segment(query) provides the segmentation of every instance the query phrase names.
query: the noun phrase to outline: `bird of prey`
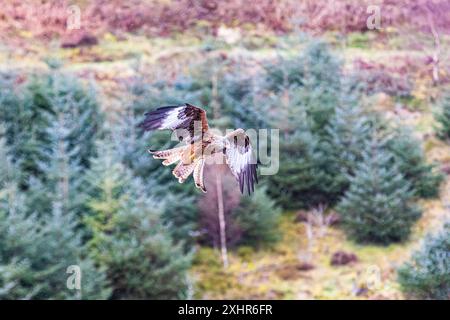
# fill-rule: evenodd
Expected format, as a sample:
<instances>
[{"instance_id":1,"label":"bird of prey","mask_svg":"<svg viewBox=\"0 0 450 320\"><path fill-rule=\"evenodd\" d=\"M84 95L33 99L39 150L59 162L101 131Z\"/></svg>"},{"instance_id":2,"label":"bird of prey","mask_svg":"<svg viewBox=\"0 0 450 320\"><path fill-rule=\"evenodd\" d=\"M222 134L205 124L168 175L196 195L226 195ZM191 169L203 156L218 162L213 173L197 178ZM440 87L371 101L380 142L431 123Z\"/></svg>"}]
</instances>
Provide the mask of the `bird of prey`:
<instances>
[{"instance_id":1,"label":"bird of prey","mask_svg":"<svg viewBox=\"0 0 450 320\"><path fill-rule=\"evenodd\" d=\"M158 107L155 111L146 112L144 121L139 126L146 131L171 129L176 133L179 140L185 142L184 146L166 150L149 150L155 159L163 159L162 164L166 166L177 163L172 172L181 184L193 173L195 186L206 193L203 176L205 162L216 154L222 153L232 173L239 183L241 194L246 189L249 195L254 191L254 184L258 182L257 173L257 162L254 156L249 137L245 133L243 129L238 129L224 136L214 134L209 128L205 110L187 103L183 105Z\"/></svg>"}]
</instances>

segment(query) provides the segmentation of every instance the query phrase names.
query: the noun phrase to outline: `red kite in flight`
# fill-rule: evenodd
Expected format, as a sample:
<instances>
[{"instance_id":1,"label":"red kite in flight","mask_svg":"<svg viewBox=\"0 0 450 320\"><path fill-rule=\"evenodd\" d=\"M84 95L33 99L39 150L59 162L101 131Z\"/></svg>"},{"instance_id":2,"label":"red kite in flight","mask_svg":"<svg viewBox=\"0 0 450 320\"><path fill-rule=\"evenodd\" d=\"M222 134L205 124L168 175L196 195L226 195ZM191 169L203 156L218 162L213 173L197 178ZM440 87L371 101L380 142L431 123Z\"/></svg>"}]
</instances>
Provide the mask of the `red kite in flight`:
<instances>
[{"instance_id":1,"label":"red kite in flight","mask_svg":"<svg viewBox=\"0 0 450 320\"><path fill-rule=\"evenodd\" d=\"M170 129L176 133L180 141L184 141L187 145L171 149L158 151L154 150L149 150L155 159L163 159L162 165L167 166L178 162L172 173L182 183L193 173L194 180L196 187L206 192L203 179L203 169L207 158L219 153L223 153L225 159L233 174L239 183L241 194L245 188L250 195L254 190L254 184L258 182L257 173L257 163L253 153L249 138L242 129L238 129L224 136L213 134L209 128L205 110L187 103L179 106L165 106L146 113L144 121L139 126L146 131Z\"/></svg>"}]
</instances>

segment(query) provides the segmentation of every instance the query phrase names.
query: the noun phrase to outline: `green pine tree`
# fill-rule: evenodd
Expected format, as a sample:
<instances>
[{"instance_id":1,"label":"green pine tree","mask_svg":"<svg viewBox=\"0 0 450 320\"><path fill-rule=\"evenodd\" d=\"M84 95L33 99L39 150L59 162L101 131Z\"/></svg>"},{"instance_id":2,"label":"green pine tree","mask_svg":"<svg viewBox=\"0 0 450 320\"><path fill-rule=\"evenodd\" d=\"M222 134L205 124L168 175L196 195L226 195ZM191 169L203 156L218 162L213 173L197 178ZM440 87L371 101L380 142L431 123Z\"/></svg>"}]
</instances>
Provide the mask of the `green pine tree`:
<instances>
[{"instance_id":1,"label":"green pine tree","mask_svg":"<svg viewBox=\"0 0 450 320\"><path fill-rule=\"evenodd\" d=\"M324 153L329 158L328 162L331 170L335 172L335 176L334 181L337 185L337 189L343 193L348 189L349 183L348 176L353 173L357 165L362 159L362 152L370 139L370 130L371 126L369 117L365 115L361 107L357 105L342 105L335 108L335 113L331 119L329 124L326 128L326 134L325 143L323 146Z\"/></svg>"},{"instance_id":2,"label":"green pine tree","mask_svg":"<svg viewBox=\"0 0 450 320\"><path fill-rule=\"evenodd\" d=\"M439 194L439 187L445 176L437 172L435 164L427 164L421 144L411 131L403 129L403 130L397 130L387 144L387 148L393 153L395 162L398 166L405 179L408 180L411 184L414 195L424 198L437 197Z\"/></svg>"},{"instance_id":3,"label":"green pine tree","mask_svg":"<svg viewBox=\"0 0 450 320\"><path fill-rule=\"evenodd\" d=\"M80 217L86 209L84 204L87 196L83 186L83 169L81 165L82 157L79 153L80 149L76 146L70 146L71 123L72 119L66 114L62 112L58 112L58 118L47 128L48 142L48 147L45 151L45 155L48 161L38 163L38 167L42 174L40 178L31 178L29 182L28 197L29 206L33 211L43 213L50 212L54 202L57 201L63 205L63 209L71 212Z\"/></svg>"},{"instance_id":4,"label":"green pine tree","mask_svg":"<svg viewBox=\"0 0 450 320\"><path fill-rule=\"evenodd\" d=\"M324 42L316 41L311 41L301 53L292 58L281 57L279 61L268 63L265 68L266 72L264 79L264 87L267 96L260 103L266 102L270 105L267 110L272 111L270 115L276 115L274 126L290 133L295 132L298 128L298 116L302 117L305 111L310 125L314 133L322 133L334 113L334 108L338 101L342 86L341 64L332 53L329 48Z\"/></svg>"},{"instance_id":5,"label":"green pine tree","mask_svg":"<svg viewBox=\"0 0 450 320\"><path fill-rule=\"evenodd\" d=\"M0 189L0 298L4 299L33 298L38 294L40 289L38 286L43 280L39 278L39 271L32 267L33 260L26 253L35 248L34 245L38 242L40 237L37 217L34 215L28 216L24 204L24 196L13 183L4 184Z\"/></svg>"},{"instance_id":6,"label":"green pine tree","mask_svg":"<svg viewBox=\"0 0 450 320\"><path fill-rule=\"evenodd\" d=\"M104 277L100 271L94 267L91 261L85 257L85 253L80 238L76 230L76 221L70 212L63 210L62 203L54 202L51 212L45 212L45 219L41 219L39 212L30 214L27 205L27 195L17 187L14 171L19 169L14 167L13 162L2 163L2 168L10 168L8 175L1 175L0 184L0 298L9 299L98 299L105 298L108 294L108 289ZM67 288L67 268L73 265L79 266L82 273L80 290ZM0 143L0 154L4 154L6 148L4 144ZM2 162L8 162L10 158L2 158Z\"/></svg>"},{"instance_id":7,"label":"green pine tree","mask_svg":"<svg viewBox=\"0 0 450 320\"><path fill-rule=\"evenodd\" d=\"M437 131L438 136L442 139L446 140L450 139L450 93L446 93L441 99L439 105L439 111L436 113L435 118L438 124Z\"/></svg>"},{"instance_id":8,"label":"green pine tree","mask_svg":"<svg viewBox=\"0 0 450 320\"><path fill-rule=\"evenodd\" d=\"M359 242L366 242L384 244L404 240L409 236L412 225L420 216L420 212L411 202L413 194L409 183L404 179L399 168L393 161L393 155L385 148L386 140L374 137L367 149L363 153L362 160L350 178L350 186L337 208L342 217L344 229L350 237Z\"/></svg>"},{"instance_id":9,"label":"green pine tree","mask_svg":"<svg viewBox=\"0 0 450 320\"><path fill-rule=\"evenodd\" d=\"M18 163L24 175L21 187L28 187L27 180L29 176L35 176L41 178L43 173L39 165L50 160L48 151L51 147L52 142L48 130L55 122L59 122L61 115L66 119L66 140L69 150L77 150L76 154L80 159L80 166L88 167L89 158L95 155L95 149L94 142L99 135L102 119L92 86L86 87L74 77L55 71L46 74L32 75L26 83L15 88L14 81L0 81L1 91L8 92L0 96L0 121L6 125L6 140L11 149L14 161Z\"/></svg>"},{"instance_id":10,"label":"green pine tree","mask_svg":"<svg viewBox=\"0 0 450 320\"><path fill-rule=\"evenodd\" d=\"M35 175L40 174L36 163L47 160L44 155L42 146L47 143L46 130L49 124L49 117L48 110L41 105L35 104L29 90L25 89L23 85L16 87L15 82L16 78L13 76L9 77L0 77L0 123L3 123L5 127L5 138L11 150L13 161L18 163L23 174L22 179L27 180L29 175ZM24 185L24 180L19 184Z\"/></svg>"},{"instance_id":11,"label":"green pine tree","mask_svg":"<svg viewBox=\"0 0 450 320\"><path fill-rule=\"evenodd\" d=\"M89 159L95 155L95 141L99 137L103 122L103 118L100 112L94 88L92 84L84 86L81 81L70 75L55 71L51 73L43 76L35 77L27 84L27 89L31 95L31 103L36 106L49 111L51 115L50 119L50 125L56 122L62 122L61 118L64 118L64 124L66 128L66 141L70 150L77 148L75 153L80 159L80 166L89 167Z\"/></svg>"},{"instance_id":12,"label":"green pine tree","mask_svg":"<svg viewBox=\"0 0 450 320\"><path fill-rule=\"evenodd\" d=\"M39 232L40 236L35 243L31 247L33 251L29 255L32 262L31 266L37 270L37 276L35 281L39 281L38 286L40 289L35 299L104 299L110 296L110 291L104 271L96 267L91 259L85 255L87 254L82 243L81 234L77 229L79 223L71 212L64 208L64 204L59 202L54 202L51 213L46 215L45 222L42 223L42 228ZM67 280L69 276L67 272L69 266L76 266L80 268L81 274L81 279L80 290L67 287Z\"/></svg>"},{"instance_id":13,"label":"green pine tree","mask_svg":"<svg viewBox=\"0 0 450 320\"><path fill-rule=\"evenodd\" d=\"M271 244L277 241L280 233L278 229L281 210L276 206L274 201L267 196L265 188L258 188L251 197L242 197L240 205L233 213L234 218L242 233L239 244L257 247L264 245Z\"/></svg>"},{"instance_id":14,"label":"green pine tree","mask_svg":"<svg viewBox=\"0 0 450 320\"><path fill-rule=\"evenodd\" d=\"M330 163L330 158L324 152L324 147L321 140L304 126L302 132L286 137L280 147L280 166L278 174L267 177L268 185L268 194L281 206L286 209L308 208L323 203L333 203L337 201L341 194L340 185L339 181L335 180L335 169Z\"/></svg>"},{"instance_id":15,"label":"green pine tree","mask_svg":"<svg viewBox=\"0 0 450 320\"><path fill-rule=\"evenodd\" d=\"M169 299L186 298L188 293L188 287L187 271L190 266L191 255L184 253L181 243L175 244L170 234L170 230L162 223L161 214L161 207L147 192L148 187L139 178L133 177L132 173L120 163L120 159L115 155L107 141L103 141L99 153L99 157L92 161L92 167L88 174L87 178L90 194L88 203L91 212L85 222L90 231L91 237L89 242L90 252L97 264L105 268L113 290L112 299Z\"/></svg>"},{"instance_id":16,"label":"green pine tree","mask_svg":"<svg viewBox=\"0 0 450 320\"><path fill-rule=\"evenodd\" d=\"M162 209L162 220L169 225L172 234L175 239L184 241L187 248L191 246L195 240L194 236L198 230L198 211L195 204L196 202L195 198L198 194L193 183L189 183L179 184L177 180L173 178L170 168L162 166L160 161L153 159L147 151L149 149L166 149L171 148L170 139L166 132L159 132L142 135L143 133L135 130L137 121L133 116L128 116L124 115L114 123L114 127L111 133L114 137L114 147L115 153L123 164L132 171L133 175L141 178L144 183L148 184L148 191L155 200L165 204Z\"/></svg>"},{"instance_id":17,"label":"green pine tree","mask_svg":"<svg viewBox=\"0 0 450 320\"><path fill-rule=\"evenodd\" d=\"M1 167L0 174L0 188L4 187L5 184L9 182L16 182L20 180L20 173L13 161L10 148L7 145L5 134L6 130L4 125L0 122L0 169Z\"/></svg>"},{"instance_id":18,"label":"green pine tree","mask_svg":"<svg viewBox=\"0 0 450 320\"><path fill-rule=\"evenodd\" d=\"M450 300L450 223L445 223L442 231L435 235L431 235L427 236L421 249L415 252L410 261L405 263L398 271L398 280L405 294L409 297L421 299L437 299Z\"/></svg>"}]
</instances>

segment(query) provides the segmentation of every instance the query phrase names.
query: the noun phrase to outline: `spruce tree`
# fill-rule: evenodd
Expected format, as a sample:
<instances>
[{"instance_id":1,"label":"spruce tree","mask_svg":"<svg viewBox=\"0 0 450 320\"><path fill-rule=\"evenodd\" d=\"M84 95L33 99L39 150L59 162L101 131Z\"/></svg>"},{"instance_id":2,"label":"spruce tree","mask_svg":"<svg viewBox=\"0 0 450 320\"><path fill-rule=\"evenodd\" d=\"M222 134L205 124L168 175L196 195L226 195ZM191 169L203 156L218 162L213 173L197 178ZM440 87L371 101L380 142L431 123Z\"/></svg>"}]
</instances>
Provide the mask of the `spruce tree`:
<instances>
[{"instance_id":1,"label":"spruce tree","mask_svg":"<svg viewBox=\"0 0 450 320\"><path fill-rule=\"evenodd\" d=\"M412 225L421 215L420 211L411 203L413 195L410 184L402 175L400 170L393 160L393 155L385 148L386 140L375 137L363 153L362 160L355 170L354 175L349 178L350 186L337 208L342 217L344 229L350 237L359 242L365 242L383 244L404 240L409 236Z\"/></svg>"},{"instance_id":2,"label":"spruce tree","mask_svg":"<svg viewBox=\"0 0 450 320\"><path fill-rule=\"evenodd\" d=\"M340 92L342 88L341 79L341 65L325 43L318 41L311 41L302 52L292 58L281 57L278 61L268 63L265 68L264 86L267 96L264 100L271 105L268 110L276 110L276 117L274 127L281 128L293 134L298 128L298 115L305 111L313 133L322 133L334 113L334 108L338 101Z\"/></svg>"},{"instance_id":3,"label":"spruce tree","mask_svg":"<svg viewBox=\"0 0 450 320\"><path fill-rule=\"evenodd\" d=\"M304 85L303 89L305 98L304 101L308 114L313 120L313 129L317 132L322 132L323 128L328 124L330 118L334 113L334 107L339 98L342 87L341 80L341 65L337 58L332 53L327 44L320 42L313 42L305 49L304 58L305 69Z\"/></svg>"},{"instance_id":4,"label":"spruce tree","mask_svg":"<svg viewBox=\"0 0 450 320\"><path fill-rule=\"evenodd\" d=\"M396 130L387 144L387 148L391 151L394 156L394 161L398 166L405 179L410 182L415 196L424 198L437 197L439 194L439 187L444 178L444 176L438 172L436 166L426 162L425 155L420 142L409 129Z\"/></svg>"},{"instance_id":5,"label":"spruce tree","mask_svg":"<svg viewBox=\"0 0 450 320\"><path fill-rule=\"evenodd\" d=\"M61 211L61 207L56 203L51 213L47 213L45 222L36 215L29 215L23 205L25 201L21 191L12 188L1 189L2 193L8 193L7 197L2 197L0 211L0 228L1 232L0 241L0 271L0 297L7 299L100 299L108 297L108 288L102 273L94 266L90 260L85 258L81 241L75 230L73 216ZM67 280L69 276L66 271L69 266L79 266L81 271L81 283L80 290L67 288Z\"/></svg>"},{"instance_id":6,"label":"spruce tree","mask_svg":"<svg viewBox=\"0 0 450 320\"><path fill-rule=\"evenodd\" d=\"M18 170L12 162L7 163L11 157L2 158L2 168L9 168L8 176L3 175L0 179L0 298L9 299L100 299L108 296L108 289L103 276L93 265L91 261L85 257L86 253L76 229L76 221L71 213L65 210L60 202L54 201L50 212L45 212L45 219L40 218L39 212L29 214L27 194L17 188L17 182L14 171ZM68 267L73 265L79 266L81 270L81 288L72 290L67 287L67 280L69 276L66 272ZM0 142L0 154L5 154L6 146Z\"/></svg>"},{"instance_id":7,"label":"spruce tree","mask_svg":"<svg viewBox=\"0 0 450 320\"><path fill-rule=\"evenodd\" d=\"M350 104L337 106L334 114L325 130L326 132L325 142L323 146L324 154L328 157L331 170L335 172L335 176L334 180L337 185L337 189L343 193L347 190L349 183L348 176L353 173L357 165L362 159L362 153L370 138L370 129L371 127L369 118L364 114L362 108L358 105L354 105Z\"/></svg>"},{"instance_id":8,"label":"spruce tree","mask_svg":"<svg viewBox=\"0 0 450 320\"><path fill-rule=\"evenodd\" d=\"M280 147L280 166L278 174L267 177L268 183L268 193L281 206L286 209L308 208L323 203L332 203L336 202L341 194L339 181L335 181L335 168L330 164L329 159L324 152L323 142L306 127L302 127L304 128L301 132L286 137Z\"/></svg>"},{"instance_id":9,"label":"spruce tree","mask_svg":"<svg viewBox=\"0 0 450 320\"><path fill-rule=\"evenodd\" d=\"M435 116L436 120L438 124L437 129L437 136L444 140L449 140L450 138L450 93L445 93L443 97L441 99L438 105L439 109Z\"/></svg>"},{"instance_id":10,"label":"spruce tree","mask_svg":"<svg viewBox=\"0 0 450 320\"><path fill-rule=\"evenodd\" d=\"M444 226L442 231L435 235L428 235L420 249L414 253L410 261L405 263L398 271L398 279L402 289L408 297L422 299L437 299L450 300L450 223L447 222Z\"/></svg>"},{"instance_id":11,"label":"spruce tree","mask_svg":"<svg viewBox=\"0 0 450 320\"><path fill-rule=\"evenodd\" d=\"M0 188L4 187L6 183L11 182L16 182L20 180L20 172L17 167L13 162L11 151L7 144L6 139L6 130L4 125L0 122L0 169L1 167L0 174Z\"/></svg>"},{"instance_id":12,"label":"spruce tree","mask_svg":"<svg viewBox=\"0 0 450 320\"><path fill-rule=\"evenodd\" d=\"M258 188L251 197L242 197L238 208L233 213L234 218L239 226L242 233L239 244L258 247L276 242L279 238L280 231L278 229L281 211L275 204L274 200L273 200L267 196L265 188Z\"/></svg>"},{"instance_id":13,"label":"spruce tree","mask_svg":"<svg viewBox=\"0 0 450 320\"><path fill-rule=\"evenodd\" d=\"M63 205L63 209L71 212L80 217L85 212L85 208L86 193L83 187L83 179L82 156L79 152L78 146L71 146L69 141L71 132L71 116L59 111L54 122L50 124L47 130L48 142L48 147L43 151L48 161L38 163L38 167L42 174L39 178L32 177L29 181L28 197L29 207L36 212L44 213L52 210L53 202L57 201Z\"/></svg>"},{"instance_id":14,"label":"spruce tree","mask_svg":"<svg viewBox=\"0 0 450 320\"><path fill-rule=\"evenodd\" d=\"M41 289L36 299L48 298L57 299L104 299L109 296L110 290L103 271L95 266L92 260L88 257L86 257L87 253L82 244L81 233L77 231L78 222L74 215L66 209L63 203L55 201L51 213L47 215L40 231L40 236L37 242L32 245L33 251L37 253L36 256L31 255L32 259L32 266L38 270L38 275L37 280L41 282L39 285ZM70 275L67 272L69 266L75 266L80 268L81 274L81 279L80 290L74 289L67 286L67 280ZM62 194L57 196L62 199Z\"/></svg>"},{"instance_id":15,"label":"spruce tree","mask_svg":"<svg viewBox=\"0 0 450 320\"><path fill-rule=\"evenodd\" d=\"M89 167L89 159L95 155L95 141L99 137L102 126L103 117L100 112L93 85L91 84L85 86L77 79L73 76L56 71L40 77L33 77L27 85L27 89L31 95L31 102L34 105L46 110L50 113L50 125L56 122L61 122L61 118L64 118L64 124L66 128L66 140L69 150L77 149L75 153L80 159L80 166Z\"/></svg>"},{"instance_id":16,"label":"spruce tree","mask_svg":"<svg viewBox=\"0 0 450 320\"><path fill-rule=\"evenodd\" d=\"M48 130L63 115L66 119L67 130L66 139L69 150L77 149L76 153L80 160L80 165L88 168L88 160L95 154L94 142L99 135L102 119L92 86L87 88L79 81L73 77L57 71L53 71L47 74L31 75L29 80L25 84L15 87L14 81L0 81L1 89L9 92L0 98L0 121L6 125L6 138L15 162L18 162L24 175L21 187L29 187L26 180L29 176L42 177L42 171L39 164L50 161L48 150L51 146L51 139Z\"/></svg>"},{"instance_id":17,"label":"spruce tree","mask_svg":"<svg viewBox=\"0 0 450 320\"><path fill-rule=\"evenodd\" d=\"M115 153L122 164L129 168L135 177L140 177L145 184L148 184L148 191L155 200L163 203L161 219L169 225L171 233L175 239L184 241L186 248L190 247L193 243L195 239L194 234L198 233L198 211L195 204L195 198L198 194L193 184L189 183L179 184L177 180L173 178L170 168L162 166L160 161L153 159L147 151L149 149L166 149L171 148L170 135L164 132L159 132L147 134L137 131L136 126L138 119L133 116L123 115L114 124L111 132L113 139Z\"/></svg>"},{"instance_id":18,"label":"spruce tree","mask_svg":"<svg viewBox=\"0 0 450 320\"><path fill-rule=\"evenodd\" d=\"M11 154L14 162L19 162L23 175L23 179L27 179L29 175L35 175L40 174L36 163L46 160L44 155L42 146L46 144L46 129L49 123L49 116L48 109L39 104L35 104L30 91L26 89L24 85L16 86L16 77L13 76L9 77L1 77L0 86L0 122L4 124L6 141L11 150ZM26 183L22 181L20 183L22 187Z\"/></svg>"},{"instance_id":19,"label":"spruce tree","mask_svg":"<svg viewBox=\"0 0 450 320\"><path fill-rule=\"evenodd\" d=\"M39 292L38 284L42 282L35 278L40 274L33 267L27 252L33 249L40 237L37 217L34 215L28 216L24 204L24 194L22 194L14 183L3 184L0 190L0 294L0 298L5 299L30 299L35 297Z\"/></svg>"},{"instance_id":20,"label":"spruce tree","mask_svg":"<svg viewBox=\"0 0 450 320\"><path fill-rule=\"evenodd\" d=\"M256 77L242 72L243 68L247 67L242 60L237 62L235 67L225 69L218 80L218 98L221 108L221 115L226 118L227 127L259 129L269 127L269 119L268 115L270 111L266 102L267 96L262 97L260 93L263 85L262 81Z\"/></svg>"},{"instance_id":21,"label":"spruce tree","mask_svg":"<svg viewBox=\"0 0 450 320\"><path fill-rule=\"evenodd\" d=\"M161 207L147 192L147 186L138 178L134 177L130 171L122 165L107 141L102 141L98 157L92 160L92 167L87 176L87 181L90 193L88 204L91 212L85 221L91 235L89 244L91 255L97 264L105 268L112 287L112 299L170 299L185 298L188 292L187 270L190 266L191 254L184 254L181 243L175 244L171 236L168 227L163 224L161 218Z\"/></svg>"}]
</instances>

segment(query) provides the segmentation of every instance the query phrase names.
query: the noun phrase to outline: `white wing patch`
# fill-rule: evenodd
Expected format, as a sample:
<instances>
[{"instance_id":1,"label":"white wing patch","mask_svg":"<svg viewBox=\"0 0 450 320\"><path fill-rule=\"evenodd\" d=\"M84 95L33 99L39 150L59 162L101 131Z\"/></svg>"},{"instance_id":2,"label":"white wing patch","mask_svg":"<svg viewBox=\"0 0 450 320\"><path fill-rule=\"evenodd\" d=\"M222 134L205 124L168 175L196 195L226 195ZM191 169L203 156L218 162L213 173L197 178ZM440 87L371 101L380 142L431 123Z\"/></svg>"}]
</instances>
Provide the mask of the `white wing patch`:
<instances>
[{"instance_id":1,"label":"white wing patch","mask_svg":"<svg viewBox=\"0 0 450 320\"><path fill-rule=\"evenodd\" d=\"M202 109L186 103L185 105L177 106L165 106L146 113L144 121L140 125L145 131L156 130L163 130L167 129L176 131L180 141L181 140L190 140L199 138L208 130L208 126L206 116L206 112Z\"/></svg>"},{"instance_id":2,"label":"white wing patch","mask_svg":"<svg viewBox=\"0 0 450 320\"><path fill-rule=\"evenodd\" d=\"M226 140L226 146L225 150L227 163L231 171L239 183L241 193L243 193L246 186L246 189L249 194L254 191L254 184L258 183L257 174L257 164L256 159L253 155L253 151L249 139L244 133L239 136L232 137Z\"/></svg>"},{"instance_id":3,"label":"white wing patch","mask_svg":"<svg viewBox=\"0 0 450 320\"><path fill-rule=\"evenodd\" d=\"M160 127L159 125L158 129L175 129L186 120L180 119L179 118L179 112L185 107L178 107L180 108L175 108L170 111L166 114L166 118L162 121Z\"/></svg>"}]
</instances>

